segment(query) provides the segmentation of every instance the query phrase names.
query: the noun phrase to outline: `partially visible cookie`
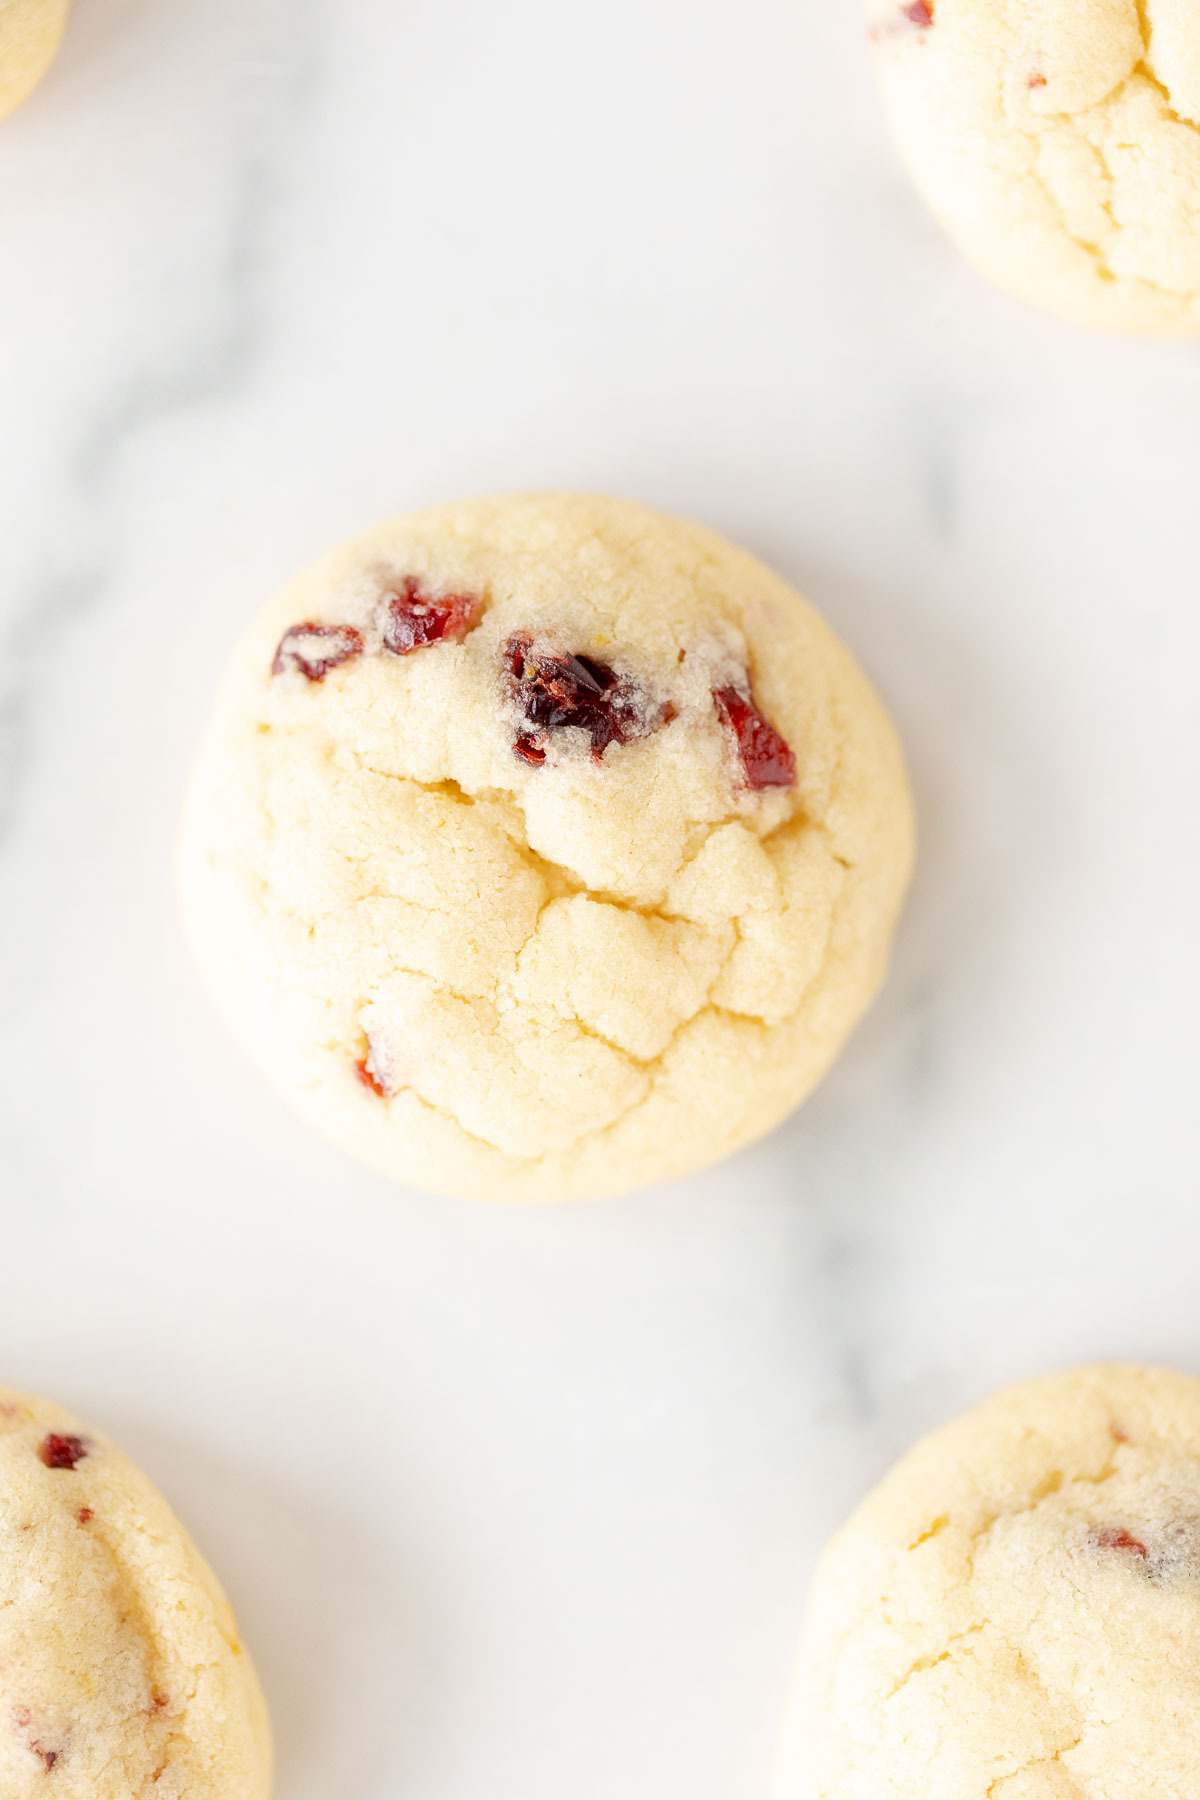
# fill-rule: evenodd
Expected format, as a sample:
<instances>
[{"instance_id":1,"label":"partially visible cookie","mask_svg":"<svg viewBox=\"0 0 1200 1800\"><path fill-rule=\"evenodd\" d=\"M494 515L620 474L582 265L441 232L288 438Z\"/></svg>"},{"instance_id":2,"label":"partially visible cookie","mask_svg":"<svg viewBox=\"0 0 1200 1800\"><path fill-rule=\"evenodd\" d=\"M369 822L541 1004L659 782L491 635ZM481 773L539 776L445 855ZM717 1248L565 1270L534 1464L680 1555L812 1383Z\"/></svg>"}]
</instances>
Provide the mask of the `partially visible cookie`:
<instances>
[{"instance_id":1,"label":"partially visible cookie","mask_svg":"<svg viewBox=\"0 0 1200 1800\"><path fill-rule=\"evenodd\" d=\"M0 118L10 112L28 96L44 76L57 51L64 30L71 0L0 0Z\"/></svg>"},{"instance_id":2,"label":"partially visible cookie","mask_svg":"<svg viewBox=\"0 0 1200 1800\"><path fill-rule=\"evenodd\" d=\"M57 1406L0 1388L0 1792L6 1800L264 1800L270 1789L270 1746L266 1714L255 1675L217 1581L156 1489L116 1448Z\"/></svg>"},{"instance_id":3,"label":"partially visible cookie","mask_svg":"<svg viewBox=\"0 0 1200 1800\"><path fill-rule=\"evenodd\" d=\"M199 762L184 827L181 872L190 933L220 1004L266 1072L301 1114L367 1163L414 1185L487 1197L552 1198L623 1191L702 1167L776 1124L822 1076L880 982L912 855L912 813L902 757L886 715L854 660L812 608L776 574L715 534L622 501L548 493L466 502L395 521L327 556L268 605L235 652Z\"/></svg>"},{"instance_id":4,"label":"partially visible cookie","mask_svg":"<svg viewBox=\"0 0 1200 1800\"><path fill-rule=\"evenodd\" d=\"M986 0L867 0L877 61L900 149L917 184L949 233L977 268L1015 296L1083 325L1152 336L1200 333L1200 10L1193 0Z\"/></svg>"},{"instance_id":5,"label":"partially visible cookie","mask_svg":"<svg viewBox=\"0 0 1200 1800\"><path fill-rule=\"evenodd\" d=\"M777 1800L1195 1800L1200 1790L1200 1380L1143 1367L1103 1365L1037 1379L1002 1393L916 1445L867 1498L827 1549L817 1571L809 1608L796 1702L781 1764Z\"/></svg>"}]
</instances>

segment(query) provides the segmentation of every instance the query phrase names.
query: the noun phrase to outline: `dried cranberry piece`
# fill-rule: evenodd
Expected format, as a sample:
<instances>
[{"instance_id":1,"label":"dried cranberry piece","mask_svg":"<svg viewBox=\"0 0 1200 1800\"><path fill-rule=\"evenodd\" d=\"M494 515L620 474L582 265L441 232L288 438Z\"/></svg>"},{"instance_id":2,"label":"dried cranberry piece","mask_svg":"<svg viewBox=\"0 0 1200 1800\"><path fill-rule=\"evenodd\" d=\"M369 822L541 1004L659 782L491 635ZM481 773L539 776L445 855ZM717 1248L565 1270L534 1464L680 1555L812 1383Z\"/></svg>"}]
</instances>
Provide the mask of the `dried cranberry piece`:
<instances>
[{"instance_id":1,"label":"dried cranberry piece","mask_svg":"<svg viewBox=\"0 0 1200 1800\"><path fill-rule=\"evenodd\" d=\"M546 749L544 743L532 736L517 734L513 747L516 754L532 766L540 766L546 760Z\"/></svg>"},{"instance_id":2,"label":"dried cranberry piece","mask_svg":"<svg viewBox=\"0 0 1200 1800\"><path fill-rule=\"evenodd\" d=\"M909 38L913 28L922 33L934 25L934 0L907 0L906 4L900 4L895 12L873 23L868 30L868 36L873 41L882 43L900 37Z\"/></svg>"},{"instance_id":3,"label":"dried cranberry piece","mask_svg":"<svg viewBox=\"0 0 1200 1800\"><path fill-rule=\"evenodd\" d=\"M1094 1527L1089 1536L1090 1543L1098 1549L1131 1552L1144 1561L1148 1558L1147 1546L1123 1527L1112 1525Z\"/></svg>"},{"instance_id":4,"label":"dried cranberry piece","mask_svg":"<svg viewBox=\"0 0 1200 1800\"><path fill-rule=\"evenodd\" d=\"M355 1070L360 1082L378 1097L390 1098L395 1091L395 1084L392 1078L386 1054L382 1052L378 1043L368 1033L365 1054L355 1062Z\"/></svg>"},{"instance_id":5,"label":"dried cranberry piece","mask_svg":"<svg viewBox=\"0 0 1200 1800\"><path fill-rule=\"evenodd\" d=\"M456 641L465 636L478 619L482 604L477 597L457 594L429 595L416 577L406 576L388 602L383 631L383 646L393 654L402 656L427 645L445 639Z\"/></svg>"},{"instance_id":6,"label":"dried cranberry piece","mask_svg":"<svg viewBox=\"0 0 1200 1800\"><path fill-rule=\"evenodd\" d=\"M753 702L734 687L728 686L713 690L713 698L723 723L733 736L748 785L753 790L794 786L796 778L796 758L783 737L759 712Z\"/></svg>"},{"instance_id":7,"label":"dried cranberry piece","mask_svg":"<svg viewBox=\"0 0 1200 1800\"><path fill-rule=\"evenodd\" d=\"M339 624L329 625L306 621L289 628L280 641L272 665L272 674L280 674L286 669L297 669L311 682L322 682L329 671L356 658L363 652L363 636L352 626Z\"/></svg>"},{"instance_id":8,"label":"dried cranberry piece","mask_svg":"<svg viewBox=\"0 0 1200 1800\"><path fill-rule=\"evenodd\" d=\"M41 1760L46 1769L50 1770L59 1759L60 1751L44 1749L40 1738L31 1738L27 1740L30 1752ZM12 1720L18 1730L27 1731L33 1723L33 1715L28 1707L22 1706L14 1709L12 1713Z\"/></svg>"},{"instance_id":9,"label":"dried cranberry piece","mask_svg":"<svg viewBox=\"0 0 1200 1800\"><path fill-rule=\"evenodd\" d=\"M369 1057L364 1057L355 1062L355 1071L360 1082L379 1097L387 1097L386 1089L378 1079L370 1067Z\"/></svg>"},{"instance_id":10,"label":"dried cranberry piece","mask_svg":"<svg viewBox=\"0 0 1200 1800\"><path fill-rule=\"evenodd\" d=\"M514 634L506 643L504 655L510 690L532 731L519 730L514 740L514 751L534 766L545 761L548 737L555 731L570 728L585 730L590 740L592 758L599 763L609 745L652 734L675 715L670 704L654 701L629 678L618 674L610 665L589 655L535 651L529 634Z\"/></svg>"},{"instance_id":11,"label":"dried cranberry piece","mask_svg":"<svg viewBox=\"0 0 1200 1800\"><path fill-rule=\"evenodd\" d=\"M81 1437L51 1433L45 1437L39 1449L40 1459L47 1468L73 1470L77 1463L87 1456L89 1447Z\"/></svg>"},{"instance_id":12,"label":"dried cranberry piece","mask_svg":"<svg viewBox=\"0 0 1200 1800\"><path fill-rule=\"evenodd\" d=\"M87 1525L94 1517L94 1512L92 1508L88 1506L84 1506L79 1508L76 1515L78 1523L81 1525Z\"/></svg>"}]
</instances>

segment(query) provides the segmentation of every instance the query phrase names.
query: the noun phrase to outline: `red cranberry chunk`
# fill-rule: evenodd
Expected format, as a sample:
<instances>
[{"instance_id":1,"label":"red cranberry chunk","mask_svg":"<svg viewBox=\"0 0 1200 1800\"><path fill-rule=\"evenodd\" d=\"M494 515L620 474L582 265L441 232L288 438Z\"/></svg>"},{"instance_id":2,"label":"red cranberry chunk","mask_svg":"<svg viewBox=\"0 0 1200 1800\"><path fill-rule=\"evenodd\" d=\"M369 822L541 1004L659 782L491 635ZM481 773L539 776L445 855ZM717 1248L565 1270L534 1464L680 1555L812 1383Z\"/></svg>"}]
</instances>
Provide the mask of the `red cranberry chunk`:
<instances>
[{"instance_id":1,"label":"red cranberry chunk","mask_svg":"<svg viewBox=\"0 0 1200 1800\"><path fill-rule=\"evenodd\" d=\"M518 734L514 741L513 747L516 754L531 765L538 766L544 763L546 756L545 744L533 736Z\"/></svg>"},{"instance_id":2,"label":"red cranberry chunk","mask_svg":"<svg viewBox=\"0 0 1200 1800\"><path fill-rule=\"evenodd\" d=\"M88 1506L84 1506L78 1509L76 1516L78 1522L81 1526L90 1523L94 1516L94 1512L92 1508Z\"/></svg>"},{"instance_id":3,"label":"red cranberry chunk","mask_svg":"<svg viewBox=\"0 0 1200 1800\"><path fill-rule=\"evenodd\" d=\"M388 603L383 631L384 648L400 656L441 640L457 641L462 639L477 621L482 606L477 597L457 594L433 595L426 592L417 578L409 576L404 578Z\"/></svg>"},{"instance_id":4,"label":"red cranberry chunk","mask_svg":"<svg viewBox=\"0 0 1200 1800\"><path fill-rule=\"evenodd\" d=\"M380 1097L387 1097L386 1089L374 1073L370 1065L369 1055L358 1060L355 1064L355 1070L360 1082L372 1092Z\"/></svg>"},{"instance_id":5,"label":"red cranberry chunk","mask_svg":"<svg viewBox=\"0 0 1200 1800\"><path fill-rule=\"evenodd\" d=\"M923 29L931 27L934 21L933 7L932 0L910 0L910 3L903 6L903 16L912 24Z\"/></svg>"},{"instance_id":6,"label":"red cranberry chunk","mask_svg":"<svg viewBox=\"0 0 1200 1800\"><path fill-rule=\"evenodd\" d=\"M662 726L674 715L671 706L651 701L635 683L599 659L584 654L535 652L530 636L518 633L509 639L504 654L510 690L531 730L519 730L514 741L515 752L532 765L544 762L550 734L568 728L582 729L590 740L592 758L599 762L609 745L648 735Z\"/></svg>"},{"instance_id":7,"label":"red cranberry chunk","mask_svg":"<svg viewBox=\"0 0 1200 1800\"><path fill-rule=\"evenodd\" d=\"M397 1090L398 1084L395 1079L390 1057L385 1046L368 1034L365 1053L355 1064L356 1073L361 1083L379 1097L390 1098Z\"/></svg>"},{"instance_id":8,"label":"red cranberry chunk","mask_svg":"<svg viewBox=\"0 0 1200 1800\"><path fill-rule=\"evenodd\" d=\"M744 696L733 686L713 690L713 698L723 723L733 736L748 786L754 790L794 786L796 778L796 758L783 737L759 712L751 699Z\"/></svg>"},{"instance_id":9,"label":"red cranberry chunk","mask_svg":"<svg viewBox=\"0 0 1200 1800\"><path fill-rule=\"evenodd\" d=\"M44 1749L39 1742L35 1742L30 1746L34 1753L39 1757L47 1771L52 1770L59 1757L59 1751Z\"/></svg>"},{"instance_id":10,"label":"red cranberry chunk","mask_svg":"<svg viewBox=\"0 0 1200 1800\"><path fill-rule=\"evenodd\" d=\"M1090 1534L1090 1541L1096 1548L1106 1550L1128 1552L1145 1561L1148 1556L1147 1546L1122 1526L1107 1525L1094 1528Z\"/></svg>"},{"instance_id":11,"label":"red cranberry chunk","mask_svg":"<svg viewBox=\"0 0 1200 1800\"><path fill-rule=\"evenodd\" d=\"M272 673L277 675L288 669L297 669L311 682L322 682L329 671L358 657L363 651L363 637L354 627L347 625L328 625L311 622L303 622L290 628L281 639L272 664Z\"/></svg>"},{"instance_id":12,"label":"red cranberry chunk","mask_svg":"<svg viewBox=\"0 0 1200 1800\"><path fill-rule=\"evenodd\" d=\"M40 1459L48 1469L71 1470L88 1454L88 1446L82 1438L51 1433L45 1437L39 1449Z\"/></svg>"}]
</instances>

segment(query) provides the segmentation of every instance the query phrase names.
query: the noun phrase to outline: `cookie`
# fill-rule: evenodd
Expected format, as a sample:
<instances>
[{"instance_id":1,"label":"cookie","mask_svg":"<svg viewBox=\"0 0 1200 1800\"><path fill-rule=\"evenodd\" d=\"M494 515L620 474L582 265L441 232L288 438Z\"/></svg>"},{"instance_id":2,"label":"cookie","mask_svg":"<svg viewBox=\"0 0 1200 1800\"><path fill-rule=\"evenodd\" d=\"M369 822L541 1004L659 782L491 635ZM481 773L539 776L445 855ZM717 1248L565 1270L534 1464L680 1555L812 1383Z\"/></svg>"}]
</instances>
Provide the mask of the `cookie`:
<instances>
[{"instance_id":1,"label":"cookie","mask_svg":"<svg viewBox=\"0 0 1200 1800\"><path fill-rule=\"evenodd\" d=\"M57 51L66 23L71 0L0 0L0 118L12 111L30 94L45 74Z\"/></svg>"},{"instance_id":2,"label":"cookie","mask_svg":"<svg viewBox=\"0 0 1200 1800\"><path fill-rule=\"evenodd\" d=\"M899 146L916 183L948 232L978 269L1015 296L1081 325L1153 336L1200 333L1200 12L1191 0L868 0L876 57Z\"/></svg>"},{"instance_id":3,"label":"cookie","mask_svg":"<svg viewBox=\"0 0 1200 1800\"><path fill-rule=\"evenodd\" d=\"M271 1080L306 1118L378 1171L423 1187L471 1195L551 1198L617 1192L700 1168L775 1125L820 1078L879 984L909 868L913 826L904 768L890 723L856 664L813 610L774 573L712 533L612 499L549 495L454 504L385 526L327 556L269 604L236 651L202 752L185 819L180 870L189 932L221 1006Z\"/></svg>"},{"instance_id":4,"label":"cookie","mask_svg":"<svg viewBox=\"0 0 1200 1800\"><path fill-rule=\"evenodd\" d=\"M0 1389L0 1794L15 1800L264 1800L270 1789L269 1734L262 1697L226 1600L179 1522L147 1479L114 1447L57 1406Z\"/></svg>"},{"instance_id":5,"label":"cookie","mask_svg":"<svg viewBox=\"0 0 1200 1800\"><path fill-rule=\"evenodd\" d=\"M811 1596L798 1694L781 1768L777 1800L1078 1800L1196 1800L1200 1772L1200 1381L1164 1371L1113 1364L1053 1375L1007 1390L916 1445L859 1508L823 1555Z\"/></svg>"}]
</instances>

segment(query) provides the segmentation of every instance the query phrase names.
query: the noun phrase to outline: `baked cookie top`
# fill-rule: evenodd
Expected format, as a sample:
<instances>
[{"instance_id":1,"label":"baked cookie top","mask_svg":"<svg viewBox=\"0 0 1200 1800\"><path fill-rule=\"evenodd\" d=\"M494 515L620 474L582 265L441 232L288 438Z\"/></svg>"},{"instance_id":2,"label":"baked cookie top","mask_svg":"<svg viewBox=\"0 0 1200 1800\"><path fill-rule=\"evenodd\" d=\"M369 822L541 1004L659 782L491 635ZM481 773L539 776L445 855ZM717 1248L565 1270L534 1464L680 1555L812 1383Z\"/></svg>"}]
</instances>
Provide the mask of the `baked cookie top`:
<instances>
[{"instance_id":1,"label":"baked cookie top","mask_svg":"<svg viewBox=\"0 0 1200 1800\"><path fill-rule=\"evenodd\" d=\"M1200 1766L1200 1380L1141 1367L1098 1366L1042 1378L1004 1392L918 1444L872 1493L830 1545L819 1566L811 1597L797 1701L781 1768L780 1800L1124 1800L1194 1800Z\"/></svg>"},{"instance_id":2,"label":"baked cookie top","mask_svg":"<svg viewBox=\"0 0 1200 1800\"><path fill-rule=\"evenodd\" d=\"M0 1388L0 1793L11 1800L263 1800L270 1788L270 1736L257 1680L220 1587L161 1496L119 1450L57 1406Z\"/></svg>"},{"instance_id":3,"label":"baked cookie top","mask_svg":"<svg viewBox=\"0 0 1200 1800\"><path fill-rule=\"evenodd\" d=\"M912 815L900 753L885 715L852 659L810 607L775 574L713 534L618 501L556 494L448 506L386 526L328 556L268 606L238 649L201 757L185 824L181 873L191 934L223 1008L283 1093L342 1144L387 1173L438 1189L535 1197L618 1190L703 1165L776 1122L820 1076L878 984L911 857Z\"/></svg>"},{"instance_id":4,"label":"baked cookie top","mask_svg":"<svg viewBox=\"0 0 1200 1800\"><path fill-rule=\"evenodd\" d=\"M871 33L887 100L902 152L925 197L973 263L1016 296L1084 325L1147 334L1182 335L1200 332L1200 12L1191 0L911 0L868 0Z\"/></svg>"},{"instance_id":5,"label":"baked cookie top","mask_svg":"<svg viewBox=\"0 0 1200 1800\"><path fill-rule=\"evenodd\" d=\"M0 119L26 99L45 74L59 47L71 0L0 0Z\"/></svg>"}]
</instances>

